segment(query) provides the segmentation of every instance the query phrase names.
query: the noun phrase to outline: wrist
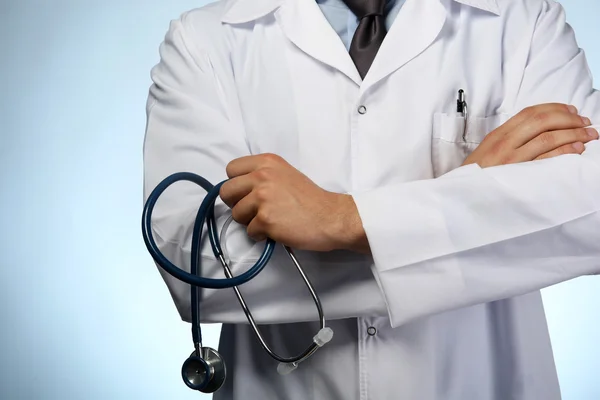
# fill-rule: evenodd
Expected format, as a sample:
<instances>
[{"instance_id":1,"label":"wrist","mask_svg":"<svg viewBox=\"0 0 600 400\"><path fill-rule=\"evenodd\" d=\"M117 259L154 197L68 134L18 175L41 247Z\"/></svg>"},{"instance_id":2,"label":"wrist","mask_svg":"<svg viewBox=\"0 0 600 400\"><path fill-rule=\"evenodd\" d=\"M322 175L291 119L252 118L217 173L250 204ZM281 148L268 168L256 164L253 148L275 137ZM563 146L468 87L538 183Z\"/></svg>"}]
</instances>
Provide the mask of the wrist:
<instances>
[{"instance_id":1,"label":"wrist","mask_svg":"<svg viewBox=\"0 0 600 400\"><path fill-rule=\"evenodd\" d=\"M348 194L339 194L335 193L334 208L330 215L332 217L328 225L330 229L328 235L332 243L333 250L348 250L365 254L370 254L370 248L368 242L357 207L352 196Z\"/></svg>"}]
</instances>

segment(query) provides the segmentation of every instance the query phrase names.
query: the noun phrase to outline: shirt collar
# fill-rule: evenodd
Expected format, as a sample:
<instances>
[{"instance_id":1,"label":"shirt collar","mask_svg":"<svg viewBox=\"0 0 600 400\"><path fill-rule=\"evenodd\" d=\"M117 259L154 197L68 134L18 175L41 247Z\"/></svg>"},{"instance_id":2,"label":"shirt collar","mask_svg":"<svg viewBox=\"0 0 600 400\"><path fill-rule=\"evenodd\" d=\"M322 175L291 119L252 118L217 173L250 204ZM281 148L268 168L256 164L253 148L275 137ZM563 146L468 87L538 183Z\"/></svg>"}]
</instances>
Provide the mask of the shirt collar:
<instances>
[{"instance_id":1,"label":"shirt collar","mask_svg":"<svg viewBox=\"0 0 600 400\"><path fill-rule=\"evenodd\" d=\"M272 12L288 0L230 0L227 8L221 20L225 23L240 24L256 20ZM486 11L499 16L500 10L498 3L499 0L451 0L462 4Z\"/></svg>"}]
</instances>

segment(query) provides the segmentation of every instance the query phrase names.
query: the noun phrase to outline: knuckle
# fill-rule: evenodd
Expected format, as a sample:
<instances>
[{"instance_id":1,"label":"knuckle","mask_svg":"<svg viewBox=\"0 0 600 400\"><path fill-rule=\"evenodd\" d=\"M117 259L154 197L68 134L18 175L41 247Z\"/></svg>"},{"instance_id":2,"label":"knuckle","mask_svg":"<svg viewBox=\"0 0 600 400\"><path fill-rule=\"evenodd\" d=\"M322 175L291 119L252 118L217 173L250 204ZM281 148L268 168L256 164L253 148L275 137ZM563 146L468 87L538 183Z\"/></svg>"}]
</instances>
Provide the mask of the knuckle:
<instances>
[{"instance_id":1,"label":"knuckle","mask_svg":"<svg viewBox=\"0 0 600 400\"><path fill-rule=\"evenodd\" d=\"M533 115L533 119L537 124L542 125L544 124L550 119L551 115L550 113L543 111L541 112L537 112Z\"/></svg>"},{"instance_id":2,"label":"knuckle","mask_svg":"<svg viewBox=\"0 0 600 400\"><path fill-rule=\"evenodd\" d=\"M262 156L264 161L268 164L275 164L281 162L282 158L278 155L273 153L264 153Z\"/></svg>"},{"instance_id":3,"label":"knuckle","mask_svg":"<svg viewBox=\"0 0 600 400\"><path fill-rule=\"evenodd\" d=\"M540 105L543 106L548 112L555 113L570 113L569 108L570 107L566 104L554 102L550 103L548 103Z\"/></svg>"},{"instance_id":4,"label":"knuckle","mask_svg":"<svg viewBox=\"0 0 600 400\"><path fill-rule=\"evenodd\" d=\"M261 181L267 181L272 179L273 177L273 170L270 168L268 168L264 167L266 168L262 168L255 170L254 174L257 179Z\"/></svg>"},{"instance_id":5,"label":"knuckle","mask_svg":"<svg viewBox=\"0 0 600 400\"><path fill-rule=\"evenodd\" d=\"M556 139L552 133L548 132L544 132L538 136L538 139L543 146L546 147L552 146L556 143Z\"/></svg>"},{"instance_id":6,"label":"knuckle","mask_svg":"<svg viewBox=\"0 0 600 400\"><path fill-rule=\"evenodd\" d=\"M522 115L526 117L530 117L536 114L536 106L531 106L524 108L521 112Z\"/></svg>"},{"instance_id":7,"label":"knuckle","mask_svg":"<svg viewBox=\"0 0 600 400\"><path fill-rule=\"evenodd\" d=\"M272 222L272 217L270 213L263 208L263 209L259 210L255 218L256 218L258 223L263 227L270 226Z\"/></svg>"},{"instance_id":8,"label":"knuckle","mask_svg":"<svg viewBox=\"0 0 600 400\"><path fill-rule=\"evenodd\" d=\"M571 109L571 108L575 110L575 114L579 113L578 112L578 109L575 107L567 104L559 103L561 104L557 104L557 106L560 106L563 112L567 113L568 114L572 114Z\"/></svg>"},{"instance_id":9,"label":"knuckle","mask_svg":"<svg viewBox=\"0 0 600 400\"><path fill-rule=\"evenodd\" d=\"M566 145L558 148L551 152L547 153L549 158L550 157L551 157L563 154L567 154L575 150L570 145Z\"/></svg>"},{"instance_id":10,"label":"knuckle","mask_svg":"<svg viewBox=\"0 0 600 400\"><path fill-rule=\"evenodd\" d=\"M581 116L573 114L569 114L568 118L570 119L567 121L575 127L582 128L586 127L585 126L584 120Z\"/></svg>"},{"instance_id":11,"label":"knuckle","mask_svg":"<svg viewBox=\"0 0 600 400\"><path fill-rule=\"evenodd\" d=\"M557 151L558 154L572 154L577 152L577 151L573 146L572 144L568 144L568 145L561 146Z\"/></svg>"},{"instance_id":12,"label":"knuckle","mask_svg":"<svg viewBox=\"0 0 600 400\"><path fill-rule=\"evenodd\" d=\"M271 196L271 191L269 187L267 186L260 186L262 187L258 187L255 191L255 195L258 201L260 202L264 202L268 200Z\"/></svg>"}]
</instances>

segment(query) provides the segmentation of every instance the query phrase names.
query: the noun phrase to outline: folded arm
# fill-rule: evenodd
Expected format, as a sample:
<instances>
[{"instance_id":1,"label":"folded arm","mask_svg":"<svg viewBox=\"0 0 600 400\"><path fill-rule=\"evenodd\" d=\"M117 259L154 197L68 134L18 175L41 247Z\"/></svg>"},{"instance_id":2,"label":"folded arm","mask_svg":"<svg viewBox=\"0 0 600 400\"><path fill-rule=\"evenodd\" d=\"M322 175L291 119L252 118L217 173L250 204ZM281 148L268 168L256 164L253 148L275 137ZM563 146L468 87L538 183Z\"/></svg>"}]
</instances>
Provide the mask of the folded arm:
<instances>
[{"instance_id":1,"label":"folded arm","mask_svg":"<svg viewBox=\"0 0 600 400\"><path fill-rule=\"evenodd\" d=\"M386 300L392 325L397 326L420 317L461 307L520 295L577 277L600 272L600 142L595 141L588 143L582 155L566 155L538 161L486 168L468 164L437 179L392 185L353 195L375 263L374 271ZM560 5L548 2L544 6L539 18L515 107L515 112L530 105L549 102L573 104L594 123L600 122L600 93L592 88L592 79L583 52L579 49Z\"/></svg>"}]
</instances>

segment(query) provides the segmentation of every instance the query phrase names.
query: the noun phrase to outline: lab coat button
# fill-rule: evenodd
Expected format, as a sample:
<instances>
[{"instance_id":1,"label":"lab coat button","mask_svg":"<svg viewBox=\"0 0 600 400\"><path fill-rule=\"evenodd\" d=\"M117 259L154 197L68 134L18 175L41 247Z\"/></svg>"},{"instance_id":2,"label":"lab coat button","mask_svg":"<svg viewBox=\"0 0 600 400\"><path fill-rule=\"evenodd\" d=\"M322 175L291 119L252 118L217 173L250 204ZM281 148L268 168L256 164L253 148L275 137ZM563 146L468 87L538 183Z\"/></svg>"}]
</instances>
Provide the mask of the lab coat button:
<instances>
[{"instance_id":1,"label":"lab coat button","mask_svg":"<svg viewBox=\"0 0 600 400\"><path fill-rule=\"evenodd\" d=\"M362 115L366 114L367 110L367 108L363 105L361 105L358 109L358 113Z\"/></svg>"},{"instance_id":2,"label":"lab coat button","mask_svg":"<svg viewBox=\"0 0 600 400\"><path fill-rule=\"evenodd\" d=\"M370 336L374 336L375 335L377 331L375 327L371 326L372 327L368 327L367 332Z\"/></svg>"}]
</instances>

